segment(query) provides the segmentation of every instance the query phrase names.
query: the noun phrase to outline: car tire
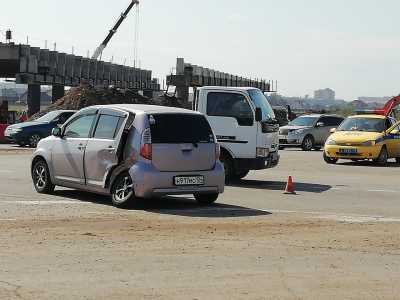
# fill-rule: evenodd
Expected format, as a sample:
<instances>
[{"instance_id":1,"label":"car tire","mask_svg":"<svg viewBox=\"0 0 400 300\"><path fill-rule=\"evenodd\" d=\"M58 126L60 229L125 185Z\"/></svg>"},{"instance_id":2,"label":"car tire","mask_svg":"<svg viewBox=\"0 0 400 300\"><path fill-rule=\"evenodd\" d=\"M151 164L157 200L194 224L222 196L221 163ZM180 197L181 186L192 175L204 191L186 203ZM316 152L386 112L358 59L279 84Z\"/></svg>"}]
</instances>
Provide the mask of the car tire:
<instances>
[{"instance_id":1,"label":"car tire","mask_svg":"<svg viewBox=\"0 0 400 300\"><path fill-rule=\"evenodd\" d=\"M220 160L224 167L225 173L225 183L229 183L232 179L233 178L235 173L233 161L227 154L221 156Z\"/></svg>"},{"instance_id":2,"label":"car tire","mask_svg":"<svg viewBox=\"0 0 400 300\"><path fill-rule=\"evenodd\" d=\"M325 152L324 151L323 157L325 162L329 164L335 164L339 161L338 160L337 158L332 158L327 156Z\"/></svg>"},{"instance_id":3,"label":"car tire","mask_svg":"<svg viewBox=\"0 0 400 300\"><path fill-rule=\"evenodd\" d=\"M194 196L198 204L203 205L208 205L212 204L216 202L219 196L219 194L217 193L205 193L203 194L194 194Z\"/></svg>"},{"instance_id":4,"label":"car tire","mask_svg":"<svg viewBox=\"0 0 400 300\"><path fill-rule=\"evenodd\" d=\"M382 165L386 165L389 157L388 158L388 154L386 146L383 146L379 155L378 158L373 160L374 162L379 164Z\"/></svg>"},{"instance_id":5,"label":"car tire","mask_svg":"<svg viewBox=\"0 0 400 300\"><path fill-rule=\"evenodd\" d=\"M19 147L23 147L27 144L24 142L19 142L17 143Z\"/></svg>"},{"instance_id":6,"label":"car tire","mask_svg":"<svg viewBox=\"0 0 400 300\"><path fill-rule=\"evenodd\" d=\"M124 172L118 176L114 182L111 190L111 194L112 202L115 207L122 208L126 208L128 205L133 203L136 199L136 198L133 186L133 180L128 172Z\"/></svg>"},{"instance_id":7,"label":"car tire","mask_svg":"<svg viewBox=\"0 0 400 300\"><path fill-rule=\"evenodd\" d=\"M244 178L249 174L250 170L240 170L242 171L238 171L234 174L233 179L238 180L240 180Z\"/></svg>"},{"instance_id":8,"label":"car tire","mask_svg":"<svg viewBox=\"0 0 400 300\"><path fill-rule=\"evenodd\" d=\"M314 139L311 135L307 135L303 140L302 145L302 147L301 145L303 151L311 151L314 147Z\"/></svg>"},{"instance_id":9,"label":"car tire","mask_svg":"<svg viewBox=\"0 0 400 300\"><path fill-rule=\"evenodd\" d=\"M29 136L28 140L29 144L30 147L35 148L37 147L37 145L42 138L39 133L35 133L30 136Z\"/></svg>"},{"instance_id":10,"label":"car tire","mask_svg":"<svg viewBox=\"0 0 400 300\"><path fill-rule=\"evenodd\" d=\"M39 159L34 162L32 169L32 174L31 174L34 186L36 191L41 194L50 194L54 191L55 187L55 185L51 182L51 178L48 166L46 162L42 159Z\"/></svg>"}]
</instances>

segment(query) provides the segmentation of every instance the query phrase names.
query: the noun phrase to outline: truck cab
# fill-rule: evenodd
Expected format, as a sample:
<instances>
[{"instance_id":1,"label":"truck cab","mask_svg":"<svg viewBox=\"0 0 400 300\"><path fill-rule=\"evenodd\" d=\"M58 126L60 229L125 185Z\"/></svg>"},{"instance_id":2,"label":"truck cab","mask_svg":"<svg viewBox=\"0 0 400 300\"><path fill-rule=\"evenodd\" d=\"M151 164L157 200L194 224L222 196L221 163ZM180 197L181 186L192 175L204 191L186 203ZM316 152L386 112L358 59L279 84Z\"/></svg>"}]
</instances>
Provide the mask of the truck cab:
<instances>
[{"instance_id":1,"label":"truck cab","mask_svg":"<svg viewBox=\"0 0 400 300\"><path fill-rule=\"evenodd\" d=\"M200 112L206 115L210 124L216 135L221 148L221 160L225 167L226 181L236 180L244 178L248 174L250 170L260 170L274 167L278 165L280 156L278 152L279 144L279 125L275 118L273 110L265 96L258 88L234 87L209 87L199 88L196 92L193 104L195 110Z\"/></svg>"}]
</instances>

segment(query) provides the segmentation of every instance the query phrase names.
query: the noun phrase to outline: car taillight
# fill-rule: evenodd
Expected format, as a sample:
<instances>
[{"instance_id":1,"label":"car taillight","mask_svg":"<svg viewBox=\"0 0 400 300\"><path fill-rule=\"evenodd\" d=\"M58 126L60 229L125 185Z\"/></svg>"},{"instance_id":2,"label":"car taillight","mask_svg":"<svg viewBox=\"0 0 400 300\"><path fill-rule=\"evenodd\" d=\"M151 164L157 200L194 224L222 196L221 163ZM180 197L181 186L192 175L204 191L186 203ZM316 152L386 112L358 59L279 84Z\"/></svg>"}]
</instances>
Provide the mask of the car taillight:
<instances>
[{"instance_id":1,"label":"car taillight","mask_svg":"<svg viewBox=\"0 0 400 300\"><path fill-rule=\"evenodd\" d=\"M152 160L152 148L151 133L150 128L148 128L143 132L142 137L140 152L140 155L144 158L150 160Z\"/></svg>"},{"instance_id":2,"label":"car taillight","mask_svg":"<svg viewBox=\"0 0 400 300\"><path fill-rule=\"evenodd\" d=\"M143 144L142 146L141 144L140 155L144 158L150 160L152 160L152 145L150 144Z\"/></svg>"},{"instance_id":3,"label":"car taillight","mask_svg":"<svg viewBox=\"0 0 400 300\"><path fill-rule=\"evenodd\" d=\"M220 145L217 143L215 146L215 152L216 160L219 160L221 152Z\"/></svg>"}]
</instances>

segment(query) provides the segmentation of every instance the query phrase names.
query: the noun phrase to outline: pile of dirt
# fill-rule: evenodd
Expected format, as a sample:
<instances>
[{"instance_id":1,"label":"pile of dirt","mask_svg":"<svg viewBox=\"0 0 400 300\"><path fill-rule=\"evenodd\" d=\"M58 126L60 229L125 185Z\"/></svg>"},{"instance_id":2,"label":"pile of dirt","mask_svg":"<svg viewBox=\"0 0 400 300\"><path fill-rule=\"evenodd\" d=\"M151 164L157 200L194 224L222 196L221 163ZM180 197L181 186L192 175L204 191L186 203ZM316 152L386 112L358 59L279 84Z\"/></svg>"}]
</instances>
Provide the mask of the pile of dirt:
<instances>
[{"instance_id":1,"label":"pile of dirt","mask_svg":"<svg viewBox=\"0 0 400 300\"><path fill-rule=\"evenodd\" d=\"M185 107L184 103L175 97L164 95L152 99L141 95L135 91L126 89L108 88L97 88L87 85L83 85L78 87L70 89L65 96L49 106L45 109L32 116L30 119L36 119L54 110L79 110L86 107L96 105L119 104L142 104L157 105L182 108Z\"/></svg>"}]
</instances>

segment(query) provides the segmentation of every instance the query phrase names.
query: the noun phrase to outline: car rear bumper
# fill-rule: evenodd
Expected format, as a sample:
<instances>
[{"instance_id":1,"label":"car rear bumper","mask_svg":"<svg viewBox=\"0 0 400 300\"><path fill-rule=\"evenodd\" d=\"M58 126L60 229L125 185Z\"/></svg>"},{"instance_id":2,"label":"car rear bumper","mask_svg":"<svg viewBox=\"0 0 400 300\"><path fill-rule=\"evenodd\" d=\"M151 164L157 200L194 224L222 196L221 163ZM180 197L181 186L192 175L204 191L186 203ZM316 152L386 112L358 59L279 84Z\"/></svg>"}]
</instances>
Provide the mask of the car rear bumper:
<instances>
[{"instance_id":1,"label":"car rear bumper","mask_svg":"<svg viewBox=\"0 0 400 300\"><path fill-rule=\"evenodd\" d=\"M377 145L368 147L358 146L336 146L326 145L324 149L326 156L331 158L344 159L377 159L382 149L382 145ZM347 153L343 153L343 151L350 151Z\"/></svg>"},{"instance_id":2,"label":"car rear bumper","mask_svg":"<svg viewBox=\"0 0 400 300\"><path fill-rule=\"evenodd\" d=\"M144 198L151 198L155 196L174 195L181 195L201 193L223 193L225 185L225 174L223 166L220 162L217 162L213 170L205 171L183 172L160 172L151 164L139 162L130 169L129 172L133 180L135 193L137 197ZM174 185L174 176L198 176L204 176L205 181L203 186L178 186Z\"/></svg>"}]
</instances>

